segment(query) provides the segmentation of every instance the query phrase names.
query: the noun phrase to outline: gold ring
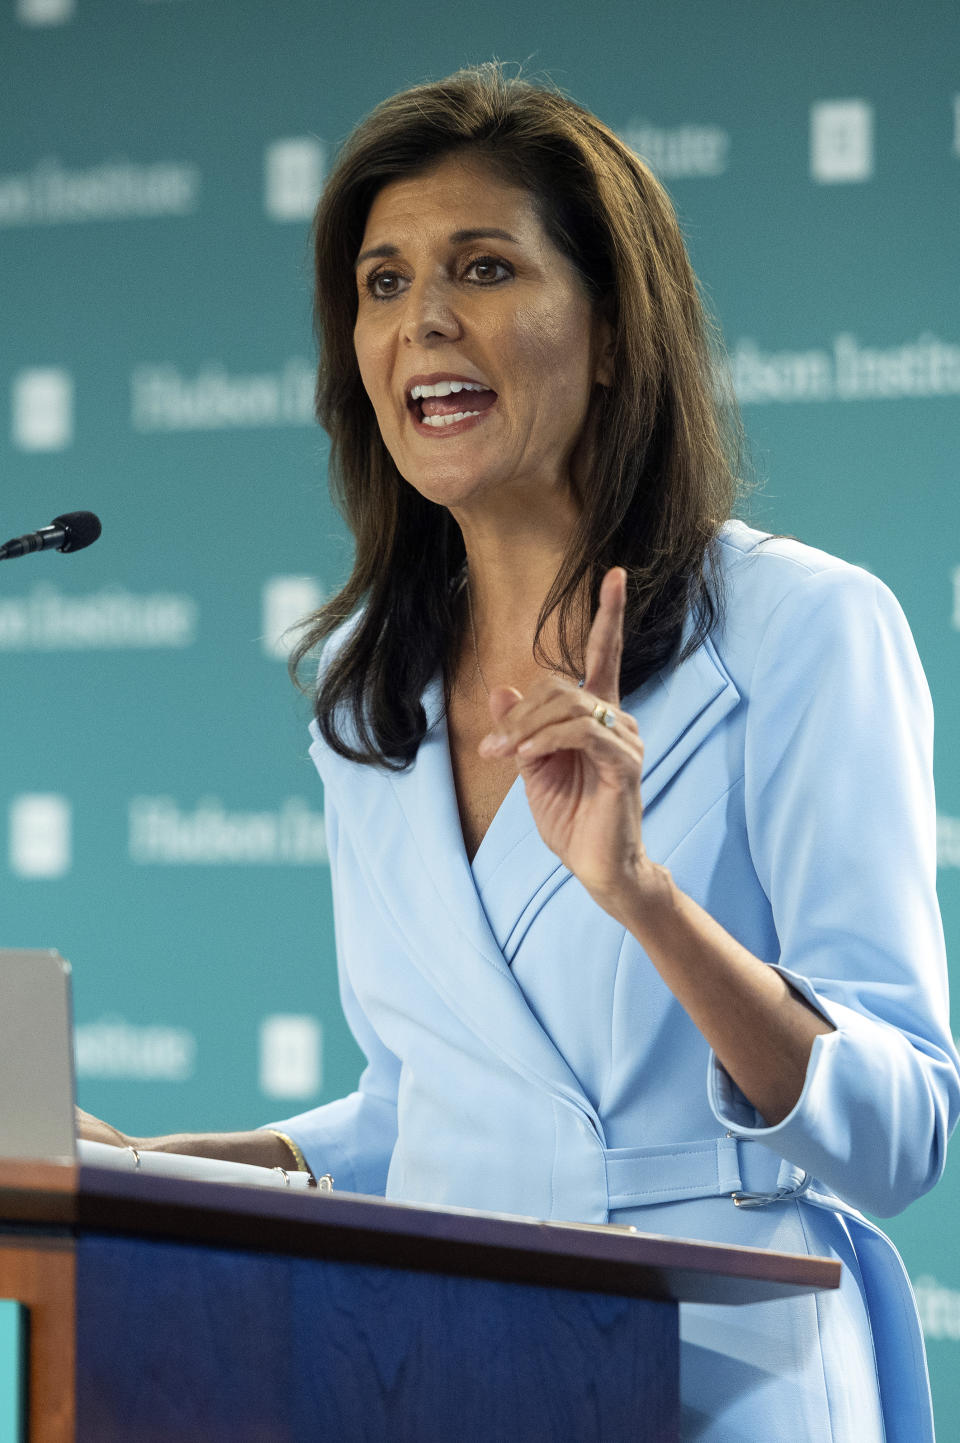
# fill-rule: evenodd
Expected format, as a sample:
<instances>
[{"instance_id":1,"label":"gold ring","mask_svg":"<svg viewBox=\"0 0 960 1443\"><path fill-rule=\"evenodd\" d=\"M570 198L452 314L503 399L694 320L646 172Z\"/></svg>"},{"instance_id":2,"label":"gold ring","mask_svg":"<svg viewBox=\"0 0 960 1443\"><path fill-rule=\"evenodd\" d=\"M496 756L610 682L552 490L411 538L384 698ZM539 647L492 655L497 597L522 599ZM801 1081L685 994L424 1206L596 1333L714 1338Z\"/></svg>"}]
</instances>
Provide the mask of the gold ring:
<instances>
[{"instance_id":1,"label":"gold ring","mask_svg":"<svg viewBox=\"0 0 960 1443\"><path fill-rule=\"evenodd\" d=\"M592 714L593 718L599 723L607 727L612 727L615 725L616 717L615 711L602 702L598 702L593 709Z\"/></svg>"}]
</instances>

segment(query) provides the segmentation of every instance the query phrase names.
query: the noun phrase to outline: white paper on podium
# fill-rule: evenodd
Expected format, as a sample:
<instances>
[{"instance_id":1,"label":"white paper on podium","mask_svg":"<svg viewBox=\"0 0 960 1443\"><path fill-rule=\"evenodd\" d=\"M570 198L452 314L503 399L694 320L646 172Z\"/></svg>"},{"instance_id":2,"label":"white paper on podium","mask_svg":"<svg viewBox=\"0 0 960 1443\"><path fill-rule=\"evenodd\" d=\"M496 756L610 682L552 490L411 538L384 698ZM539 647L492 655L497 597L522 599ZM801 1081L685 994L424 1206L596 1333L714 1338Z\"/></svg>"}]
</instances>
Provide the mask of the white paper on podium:
<instances>
[{"instance_id":1,"label":"white paper on podium","mask_svg":"<svg viewBox=\"0 0 960 1443\"><path fill-rule=\"evenodd\" d=\"M77 1157L80 1164L126 1172L138 1172L144 1175L174 1177L188 1180L272 1187L309 1188L310 1174L229 1161L169 1153L141 1151L137 1153L130 1147L121 1147L80 1139L77 1144Z\"/></svg>"}]
</instances>

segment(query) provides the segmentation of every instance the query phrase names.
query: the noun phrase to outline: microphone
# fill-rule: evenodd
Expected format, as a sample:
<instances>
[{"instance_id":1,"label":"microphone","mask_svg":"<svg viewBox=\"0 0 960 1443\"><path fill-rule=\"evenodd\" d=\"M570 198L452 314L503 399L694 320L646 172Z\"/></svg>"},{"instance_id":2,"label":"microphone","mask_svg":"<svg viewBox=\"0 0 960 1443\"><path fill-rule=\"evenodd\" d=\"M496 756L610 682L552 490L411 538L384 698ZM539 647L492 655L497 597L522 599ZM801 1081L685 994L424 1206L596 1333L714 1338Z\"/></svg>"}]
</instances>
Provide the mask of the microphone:
<instances>
[{"instance_id":1,"label":"microphone","mask_svg":"<svg viewBox=\"0 0 960 1443\"><path fill-rule=\"evenodd\" d=\"M102 529L100 520L94 513L87 511L77 511L57 516L51 525L34 532L11 540L0 546L0 561L14 558L34 552L53 549L67 553L85 548L98 539Z\"/></svg>"}]
</instances>

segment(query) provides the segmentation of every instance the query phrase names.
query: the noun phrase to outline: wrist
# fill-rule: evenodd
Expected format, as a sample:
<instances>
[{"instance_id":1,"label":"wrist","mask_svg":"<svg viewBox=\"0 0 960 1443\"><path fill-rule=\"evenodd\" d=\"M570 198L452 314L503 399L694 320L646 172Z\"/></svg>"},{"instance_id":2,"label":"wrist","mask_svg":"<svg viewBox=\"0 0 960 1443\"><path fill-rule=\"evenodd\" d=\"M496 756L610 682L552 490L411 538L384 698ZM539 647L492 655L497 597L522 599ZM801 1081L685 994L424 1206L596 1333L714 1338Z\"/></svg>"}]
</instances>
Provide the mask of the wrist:
<instances>
[{"instance_id":1,"label":"wrist","mask_svg":"<svg viewBox=\"0 0 960 1443\"><path fill-rule=\"evenodd\" d=\"M671 874L665 866L655 863L644 853L631 864L618 888L594 899L643 944L643 933L675 906L676 887Z\"/></svg>"},{"instance_id":2,"label":"wrist","mask_svg":"<svg viewBox=\"0 0 960 1443\"><path fill-rule=\"evenodd\" d=\"M307 1174L313 1178L312 1171L302 1151L296 1141L287 1134L275 1128L269 1128L265 1130L282 1143L287 1153L295 1164L296 1170Z\"/></svg>"}]
</instances>

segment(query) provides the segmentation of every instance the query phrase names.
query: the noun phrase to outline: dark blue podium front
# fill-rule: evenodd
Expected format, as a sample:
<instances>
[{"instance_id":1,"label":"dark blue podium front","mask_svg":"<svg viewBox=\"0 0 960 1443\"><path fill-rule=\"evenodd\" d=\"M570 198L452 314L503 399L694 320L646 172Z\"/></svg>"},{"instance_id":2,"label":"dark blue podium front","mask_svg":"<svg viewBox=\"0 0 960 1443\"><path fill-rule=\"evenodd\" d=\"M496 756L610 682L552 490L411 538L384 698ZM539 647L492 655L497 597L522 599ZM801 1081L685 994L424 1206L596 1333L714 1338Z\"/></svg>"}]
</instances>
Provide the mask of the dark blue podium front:
<instances>
[{"instance_id":1,"label":"dark blue podium front","mask_svg":"<svg viewBox=\"0 0 960 1443\"><path fill-rule=\"evenodd\" d=\"M684 1301L747 1302L838 1286L840 1267L827 1260L671 1240L616 1228L568 1226L478 1214L406 1207L366 1198L193 1182L84 1168L19 1167L0 1163L0 1202L8 1257L20 1253L19 1276L33 1321L30 1443L300 1443L303 1439L371 1443L607 1443L678 1440L678 1305ZM67 1339L59 1372L50 1330L55 1323ZM33 1257L60 1283L38 1291ZM58 1422L54 1433L41 1415L56 1393ZM72 1341L63 1331L63 1310L76 1308ZM70 1340L76 1348L75 1383L71 1391Z\"/></svg>"}]
</instances>

